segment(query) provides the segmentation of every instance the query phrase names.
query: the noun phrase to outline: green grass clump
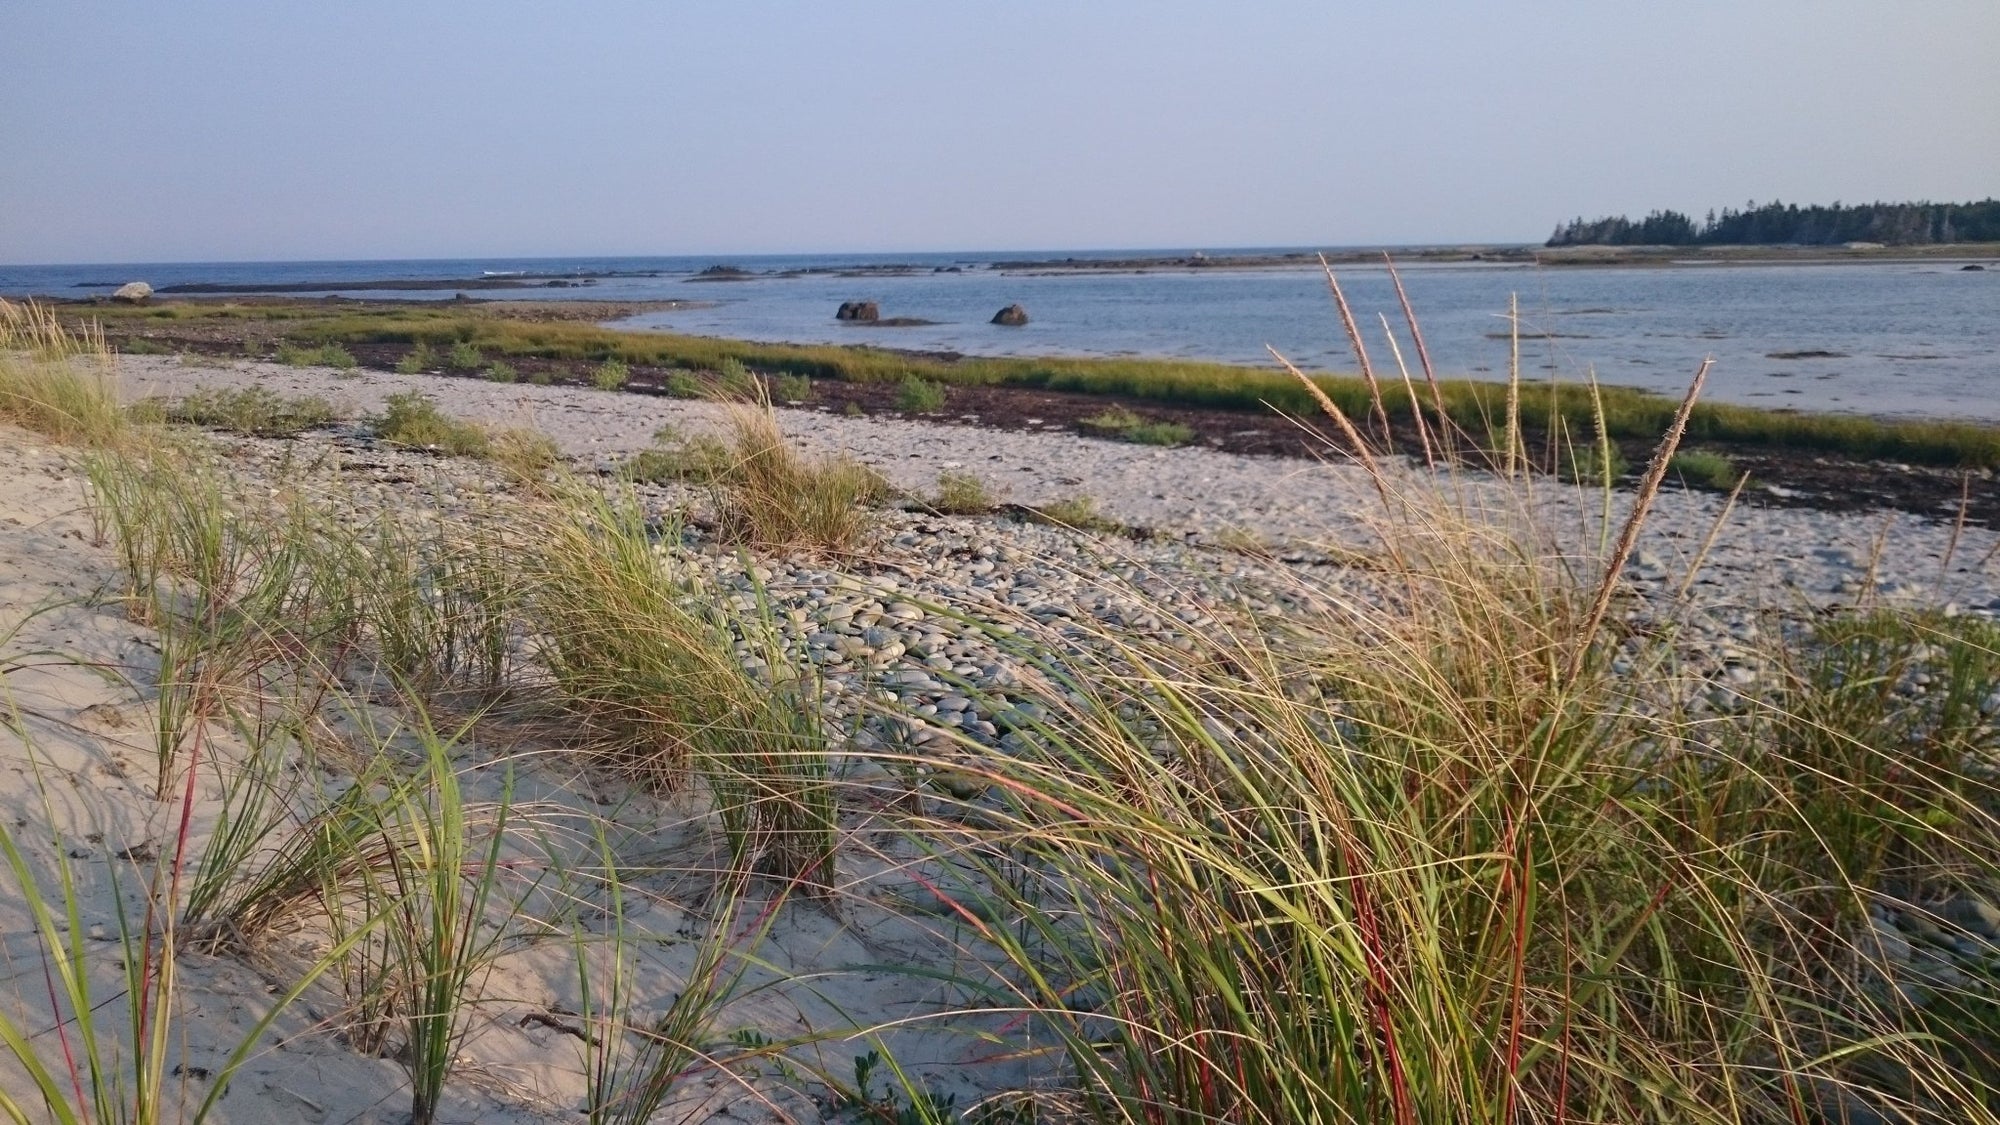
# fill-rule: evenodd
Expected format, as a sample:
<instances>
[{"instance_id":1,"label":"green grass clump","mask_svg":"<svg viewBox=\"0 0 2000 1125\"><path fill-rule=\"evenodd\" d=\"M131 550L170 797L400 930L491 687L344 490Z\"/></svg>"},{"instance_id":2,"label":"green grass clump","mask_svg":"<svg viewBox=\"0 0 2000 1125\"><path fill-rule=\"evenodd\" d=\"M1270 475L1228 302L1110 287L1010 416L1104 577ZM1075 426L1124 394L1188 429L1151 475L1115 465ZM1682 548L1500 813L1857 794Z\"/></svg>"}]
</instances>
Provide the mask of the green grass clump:
<instances>
[{"instance_id":1,"label":"green grass clump","mask_svg":"<svg viewBox=\"0 0 2000 1125\"><path fill-rule=\"evenodd\" d=\"M1116 532L1122 530L1123 525L1101 513L1095 497L1080 493L1071 496L1059 498L1034 509L1034 516L1042 521L1083 531Z\"/></svg>"},{"instance_id":2,"label":"green grass clump","mask_svg":"<svg viewBox=\"0 0 2000 1125\"><path fill-rule=\"evenodd\" d=\"M260 386L249 386L235 390L203 389L168 404L163 412L166 420L261 437L291 436L309 429L324 428L342 417L328 400L315 396L284 396Z\"/></svg>"},{"instance_id":3,"label":"green grass clump","mask_svg":"<svg viewBox=\"0 0 2000 1125\"><path fill-rule=\"evenodd\" d=\"M512 365L505 362L496 360L488 365L486 373L488 380L496 383L509 384L516 382L519 377L519 373Z\"/></svg>"},{"instance_id":4,"label":"green grass clump","mask_svg":"<svg viewBox=\"0 0 2000 1125\"><path fill-rule=\"evenodd\" d=\"M754 377L746 365L739 359L729 355L715 365L716 380L719 393L725 397L752 398L756 395L757 385Z\"/></svg>"},{"instance_id":5,"label":"green grass clump","mask_svg":"<svg viewBox=\"0 0 2000 1125\"><path fill-rule=\"evenodd\" d=\"M117 347L119 353L129 355L161 355L174 354L176 349L166 344L144 337L135 336L126 338L120 341Z\"/></svg>"},{"instance_id":6,"label":"green grass clump","mask_svg":"<svg viewBox=\"0 0 2000 1125\"><path fill-rule=\"evenodd\" d=\"M294 366L324 366L344 370L352 370L358 363L346 348L336 343L327 343L316 346L302 346L287 341L280 343L276 353L278 362Z\"/></svg>"},{"instance_id":7,"label":"green grass clump","mask_svg":"<svg viewBox=\"0 0 2000 1125\"><path fill-rule=\"evenodd\" d=\"M465 372L476 371L485 364L485 357L480 347L470 340L460 339L451 345L446 355L446 366L453 370Z\"/></svg>"},{"instance_id":8,"label":"green grass clump","mask_svg":"<svg viewBox=\"0 0 2000 1125\"><path fill-rule=\"evenodd\" d=\"M810 401L813 395L813 384L809 377L798 375L780 375L772 381L772 396L776 401L788 403L801 403Z\"/></svg>"},{"instance_id":9,"label":"green grass clump","mask_svg":"<svg viewBox=\"0 0 2000 1125\"><path fill-rule=\"evenodd\" d=\"M673 481L688 481L705 484L716 482L726 476L734 462L734 454L721 439L709 434L682 435L671 427L663 427L655 433L653 446L634 454L619 467L619 475L625 479L655 484Z\"/></svg>"},{"instance_id":10,"label":"green grass clump","mask_svg":"<svg viewBox=\"0 0 2000 1125\"><path fill-rule=\"evenodd\" d=\"M1560 479L1588 485L1601 485L1618 480L1629 472L1630 465L1616 446L1600 442L1577 445L1558 451L1556 465L1557 475Z\"/></svg>"},{"instance_id":11,"label":"green grass clump","mask_svg":"<svg viewBox=\"0 0 2000 1125\"><path fill-rule=\"evenodd\" d=\"M1083 419L1080 425L1098 433L1141 444L1172 446L1184 445L1194 437L1193 429L1180 423L1150 420L1122 407L1113 407L1096 415Z\"/></svg>"},{"instance_id":12,"label":"green grass clump","mask_svg":"<svg viewBox=\"0 0 2000 1125\"><path fill-rule=\"evenodd\" d=\"M1669 465L1669 472L1687 484L1726 492L1734 488L1740 476L1735 464L1726 456L1716 452L1699 450L1685 450L1675 454Z\"/></svg>"},{"instance_id":13,"label":"green grass clump","mask_svg":"<svg viewBox=\"0 0 2000 1125\"><path fill-rule=\"evenodd\" d=\"M997 504L983 479L974 474L958 471L945 471L938 474L935 490L928 503L933 509L946 514L985 514L994 510Z\"/></svg>"},{"instance_id":14,"label":"green grass clump","mask_svg":"<svg viewBox=\"0 0 2000 1125\"><path fill-rule=\"evenodd\" d=\"M617 359L609 359L600 364L593 370L591 378L593 386L600 390L615 391L623 389L630 379L630 367L624 362Z\"/></svg>"},{"instance_id":15,"label":"green grass clump","mask_svg":"<svg viewBox=\"0 0 2000 1125\"><path fill-rule=\"evenodd\" d=\"M767 404L738 404L732 407L724 435L681 437L669 429L657 434L655 446L634 456L620 470L629 479L645 481L685 480L711 486L718 516L718 534L727 542L773 550L802 547L843 552L856 546L871 523L870 507L887 496L887 484L876 471L846 458L811 459L799 454L784 436Z\"/></svg>"},{"instance_id":16,"label":"green grass clump","mask_svg":"<svg viewBox=\"0 0 2000 1125\"><path fill-rule=\"evenodd\" d=\"M665 393L671 397L685 399L692 399L702 397L704 393L703 385L691 372L676 370L668 373L663 384Z\"/></svg>"},{"instance_id":17,"label":"green grass clump","mask_svg":"<svg viewBox=\"0 0 2000 1125\"><path fill-rule=\"evenodd\" d=\"M387 443L414 449L428 449L453 455L484 456L489 450L489 435L483 427L453 418L439 410L434 401L418 392L402 392L387 397L382 415L370 419L370 425L377 438Z\"/></svg>"},{"instance_id":18,"label":"green grass clump","mask_svg":"<svg viewBox=\"0 0 2000 1125\"><path fill-rule=\"evenodd\" d=\"M0 418L61 441L104 446L121 440L129 430L128 414L120 403L114 379L114 360L100 332L88 327L77 331L65 327L51 310L37 303L17 304L0 300Z\"/></svg>"},{"instance_id":19,"label":"green grass clump","mask_svg":"<svg viewBox=\"0 0 2000 1125\"><path fill-rule=\"evenodd\" d=\"M897 410L915 413L931 413L942 409L946 404L948 393L945 385L916 377L904 378L898 387L896 401Z\"/></svg>"},{"instance_id":20,"label":"green grass clump","mask_svg":"<svg viewBox=\"0 0 2000 1125\"><path fill-rule=\"evenodd\" d=\"M399 374L410 375L420 374L437 366L438 362L435 354L426 343L419 341L416 345L408 350L396 363L395 369Z\"/></svg>"}]
</instances>

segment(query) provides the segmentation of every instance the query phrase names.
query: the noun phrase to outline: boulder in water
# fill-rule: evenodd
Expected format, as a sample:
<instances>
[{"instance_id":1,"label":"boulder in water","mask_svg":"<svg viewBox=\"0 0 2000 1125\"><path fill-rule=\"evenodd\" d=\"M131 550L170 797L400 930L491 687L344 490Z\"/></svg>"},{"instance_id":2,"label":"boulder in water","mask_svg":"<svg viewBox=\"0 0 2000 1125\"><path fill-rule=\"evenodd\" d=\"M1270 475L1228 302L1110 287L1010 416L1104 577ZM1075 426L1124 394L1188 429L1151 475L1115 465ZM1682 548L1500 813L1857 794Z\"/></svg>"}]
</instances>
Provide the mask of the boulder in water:
<instances>
[{"instance_id":1,"label":"boulder in water","mask_svg":"<svg viewBox=\"0 0 2000 1125\"><path fill-rule=\"evenodd\" d=\"M995 325L1010 326L1025 326L1029 321L1029 317L1022 305L1016 303L1005 307L997 312L989 322Z\"/></svg>"},{"instance_id":2,"label":"boulder in water","mask_svg":"<svg viewBox=\"0 0 2000 1125\"><path fill-rule=\"evenodd\" d=\"M836 313L836 320L856 322L877 322L880 318L879 308L876 301L848 301L841 304Z\"/></svg>"},{"instance_id":3,"label":"boulder in water","mask_svg":"<svg viewBox=\"0 0 2000 1125\"><path fill-rule=\"evenodd\" d=\"M147 283L143 281L133 281L120 286L112 295L113 300L129 303L140 303L149 299L153 293L153 288Z\"/></svg>"}]
</instances>

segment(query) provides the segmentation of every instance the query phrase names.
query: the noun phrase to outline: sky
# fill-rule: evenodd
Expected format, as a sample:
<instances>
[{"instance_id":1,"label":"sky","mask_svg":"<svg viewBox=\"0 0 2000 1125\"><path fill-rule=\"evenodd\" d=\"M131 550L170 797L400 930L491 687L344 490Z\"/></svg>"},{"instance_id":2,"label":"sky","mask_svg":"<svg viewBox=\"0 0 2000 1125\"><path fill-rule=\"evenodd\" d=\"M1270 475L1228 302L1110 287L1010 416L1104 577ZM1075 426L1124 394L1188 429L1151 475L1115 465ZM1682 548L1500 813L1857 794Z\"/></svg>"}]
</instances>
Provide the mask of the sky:
<instances>
[{"instance_id":1,"label":"sky","mask_svg":"<svg viewBox=\"0 0 2000 1125\"><path fill-rule=\"evenodd\" d=\"M1502 2L1498 0L1148 0L596 2L0 0L0 263L35 263L1539 242L1570 217L1785 201L1972 200L2000 194L2000 5L1992 0L1805 0Z\"/></svg>"}]
</instances>

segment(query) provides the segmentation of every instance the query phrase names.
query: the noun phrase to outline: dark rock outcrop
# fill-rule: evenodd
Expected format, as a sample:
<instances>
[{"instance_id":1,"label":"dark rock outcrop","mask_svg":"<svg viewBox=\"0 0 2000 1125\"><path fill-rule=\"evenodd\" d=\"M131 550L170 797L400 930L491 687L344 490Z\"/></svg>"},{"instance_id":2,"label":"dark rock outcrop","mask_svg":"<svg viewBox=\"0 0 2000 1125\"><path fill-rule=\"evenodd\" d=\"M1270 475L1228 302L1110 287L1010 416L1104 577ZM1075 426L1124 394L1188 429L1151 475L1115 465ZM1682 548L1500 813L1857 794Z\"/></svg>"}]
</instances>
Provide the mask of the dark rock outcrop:
<instances>
[{"instance_id":1,"label":"dark rock outcrop","mask_svg":"<svg viewBox=\"0 0 2000 1125\"><path fill-rule=\"evenodd\" d=\"M850 301L842 303L836 313L836 320L871 323L880 321L879 305L873 301Z\"/></svg>"},{"instance_id":2,"label":"dark rock outcrop","mask_svg":"<svg viewBox=\"0 0 2000 1125\"><path fill-rule=\"evenodd\" d=\"M1030 321L1024 307L1017 303L1003 308L994 315L990 323L1005 326L1024 326Z\"/></svg>"}]
</instances>

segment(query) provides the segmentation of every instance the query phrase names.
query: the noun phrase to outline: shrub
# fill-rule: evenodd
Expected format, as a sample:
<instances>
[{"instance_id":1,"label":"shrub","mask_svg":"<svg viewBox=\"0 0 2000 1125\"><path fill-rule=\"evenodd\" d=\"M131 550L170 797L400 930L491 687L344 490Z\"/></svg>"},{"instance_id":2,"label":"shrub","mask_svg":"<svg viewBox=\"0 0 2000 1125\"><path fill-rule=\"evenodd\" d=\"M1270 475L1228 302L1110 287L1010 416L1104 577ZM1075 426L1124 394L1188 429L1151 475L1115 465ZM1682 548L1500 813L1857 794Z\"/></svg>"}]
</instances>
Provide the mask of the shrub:
<instances>
[{"instance_id":1,"label":"shrub","mask_svg":"<svg viewBox=\"0 0 2000 1125\"><path fill-rule=\"evenodd\" d=\"M468 340L460 340L453 345L446 357L446 365L453 370L468 372L478 370L486 362L479 347Z\"/></svg>"},{"instance_id":2,"label":"shrub","mask_svg":"<svg viewBox=\"0 0 2000 1125\"><path fill-rule=\"evenodd\" d=\"M802 375L781 375L773 380L772 387L773 396L777 401L789 403L802 403L810 400L813 395L813 385L810 378Z\"/></svg>"},{"instance_id":3,"label":"shrub","mask_svg":"<svg viewBox=\"0 0 2000 1125\"><path fill-rule=\"evenodd\" d=\"M1095 498L1084 493L1052 501L1034 510L1034 515L1041 520L1078 530L1099 531L1121 531L1121 524L1099 513Z\"/></svg>"},{"instance_id":4,"label":"shrub","mask_svg":"<svg viewBox=\"0 0 2000 1125\"><path fill-rule=\"evenodd\" d=\"M290 436L306 430L328 426L341 416L326 399L314 396L282 396L262 386L250 386L233 391L202 389L168 405L164 411L166 420L262 437Z\"/></svg>"},{"instance_id":5,"label":"shrub","mask_svg":"<svg viewBox=\"0 0 2000 1125\"><path fill-rule=\"evenodd\" d=\"M753 397L756 389L756 383L748 368L739 360L729 356L717 364L716 370L718 389L725 396L744 398Z\"/></svg>"},{"instance_id":6,"label":"shrub","mask_svg":"<svg viewBox=\"0 0 2000 1125\"><path fill-rule=\"evenodd\" d=\"M487 377L491 382L506 384L514 383L519 377L518 371L511 365L503 361L494 361L487 367Z\"/></svg>"},{"instance_id":7,"label":"shrub","mask_svg":"<svg viewBox=\"0 0 2000 1125\"><path fill-rule=\"evenodd\" d=\"M279 362L295 366L324 366L348 371L356 366L356 359L343 347L335 342L312 347L297 346L287 342L281 342L275 355Z\"/></svg>"},{"instance_id":8,"label":"shrub","mask_svg":"<svg viewBox=\"0 0 2000 1125\"><path fill-rule=\"evenodd\" d=\"M1193 429L1181 423L1149 420L1123 407L1112 407L1096 415L1083 419L1080 424L1086 428L1105 435L1141 444L1172 446L1185 444L1194 437Z\"/></svg>"},{"instance_id":9,"label":"shrub","mask_svg":"<svg viewBox=\"0 0 2000 1125\"><path fill-rule=\"evenodd\" d=\"M175 349L163 343L143 337L128 337L120 342L117 349L121 354L132 355L159 355L172 354Z\"/></svg>"},{"instance_id":10,"label":"shrub","mask_svg":"<svg viewBox=\"0 0 2000 1125\"><path fill-rule=\"evenodd\" d=\"M389 444L418 449L429 449L455 455L482 456L489 450L489 436L482 427L453 418L443 413L430 398L416 392L402 392L387 397L383 414L370 420L371 427L378 439Z\"/></svg>"},{"instance_id":11,"label":"shrub","mask_svg":"<svg viewBox=\"0 0 2000 1125\"><path fill-rule=\"evenodd\" d=\"M665 393L671 397L686 399L700 398L705 390L700 381L692 374L683 370L676 370L669 373L664 382Z\"/></svg>"},{"instance_id":12,"label":"shrub","mask_svg":"<svg viewBox=\"0 0 2000 1125\"><path fill-rule=\"evenodd\" d=\"M1670 471L1687 484L1722 491L1733 490L1741 475L1734 463L1724 455L1710 451L1688 450L1677 453L1670 462Z\"/></svg>"},{"instance_id":13,"label":"shrub","mask_svg":"<svg viewBox=\"0 0 2000 1125\"><path fill-rule=\"evenodd\" d=\"M420 341L398 360L395 368L398 373L409 375L419 374L434 368L437 364L436 356L426 343Z\"/></svg>"},{"instance_id":14,"label":"shrub","mask_svg":"<svg viewBox=\"0 0 2000 1125\"><path fill-rule=\"evenodd\" d=\"M911 377L905 379L899 384L896 401L897 409L913 413L928 413L940 410L945 406L947 399L947 390L944 385L919 378Z\"/></svg>"},{"instance_id":15,"label":"shrub","mask_svg":"<svg viewBox=\"0 0 2000 1125\"><path fill-rule=\"evenodd\" d=\"M647 483L665 483L673 481L691 481L697 483L712 483L724 478L734 460L731 451L719 438L705 434L683 436L670 427L662 427L654 436L654 445L632 456L619 467L619 474L627 479Z\"/></svg>"},{"instance_id":16,"label":"shrub","mask_svg":"<svg viewBox=\"0 0 2000 1125\"><path fill-rule=\"evenodd\" d=\"M538 481L562 462L560 448L552 437L534 430L520 427L508 427L492 433L489 439L487 457L519 482Z\"/></svg>"},{"instance_id":17,"label":"shrub","mask_svg":"<svg viewBox=\"0 0 2000 1125\"><path fill-rule=\"evenodd\" d=\"M844 406L842 412L844 416L851 417L862 417L866 416L866 412L859 402L854 400L848 400Z\"/></svg>"},{"instance_id":18,"label":"shrub","mask_svg":"<svg viewBox=\"0 0 2000 1125\"><path fill-rule=\"evenodd\" d=\"M598 389L608 391L617 391L625 387L630 377L630 367L620 359L609 359L597 366L592 373L592 384Z\"/></svg>"},{"instance_id":19,"label":"shrub","mask_svg":"<svg viewBox=\"0 0 2000 1125\"><path fill-rule=\"evenodd\" d=\"M981 514L991 512L997 505L982 479L974 474L955 471L945 471L938 474L935 491L929 505L940 512L948 514Z\"/></svg>"},{"instance_id":20,"label":"shrub","mask_svg":"<svg viewBox=\"0 0 2000 1125\"><path fill-rule=\"evenodd\" d=\"M1587 485L1601 485L1618 480L1629 471L1630 466L1616 445L1600 443L1574 445L1559 452L1556 467L1557 476L1561 479Z\"/></svg>"}]
</instances>

